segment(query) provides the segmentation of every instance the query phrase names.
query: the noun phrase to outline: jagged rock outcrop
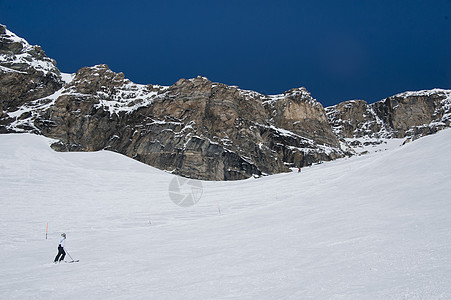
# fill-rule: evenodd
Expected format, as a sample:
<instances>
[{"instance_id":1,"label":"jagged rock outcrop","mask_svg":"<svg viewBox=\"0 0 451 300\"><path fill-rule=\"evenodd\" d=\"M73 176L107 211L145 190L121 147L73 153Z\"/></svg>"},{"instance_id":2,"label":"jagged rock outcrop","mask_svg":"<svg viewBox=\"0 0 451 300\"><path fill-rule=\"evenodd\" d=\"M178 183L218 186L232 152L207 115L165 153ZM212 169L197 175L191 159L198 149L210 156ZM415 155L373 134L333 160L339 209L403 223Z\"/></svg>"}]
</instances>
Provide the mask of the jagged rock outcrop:
<instances>
[{"instance_id":1,"label":"jagged rock outcrop","mask_svg":"<svg viewBox=\"0 0 451 300\"><path fill-rule=\"evenodd\" d=\"M301 136L313 139L321 143L335 146L339 146L337 138L332 132L324 109L322 105L311 97L310 93L304 88L299 88L288 91L279 96L266 97L264 104L273 120L276 127L287 129Z\"/></svg>"},{"instance_id":2,"label":"jagged rock outcrop","mask_svg":"<svg viewBox=\"0 0 451 300\"><path fill-rule=\"evenodd\" d=\"M284 96L280 95L275 98L213 82L203 77L192 79L181 79L171 87L136 85L124 78L123 73L115 74L105 64L93 67L80 69L72 81L55 96L52 105L47 105L50 100L42 99L46 107L33 122L33 126L42 134L60 140L53 148L62 151L90 151L108 149L119 152L156 167L194 178L220 180L244 179L253 175L271 174L288 171L290 166L303 166L319 161L334 159L343 155L325 117L324 109L302 88L303 95L296 98L293 91ZM328 131L327 140L324 136L314 132L307 138L301 135L306 129L301 126L296 127L297 123L304 122L312 128L317 125L317 132ZM290 122L292 131L278 127L284 121L271 121L284 114L291 114ZM290 110L299 109L300 105L318 114L301 114L298 119ZM290 105L274 106L268 104L279 100Z\"/></svg>"},{"instance_id":3,"label":"jagged rock outcrop","mask_svg":"<svg viewBox=\"0 0 451 300\"><path fill-rule=\"evenodd\" d=\"M362 100L350 100L338 104L334 106L328 107L326 109L327 116L335 134L339 137L344 138L359 138L365 136L369 136L373 137L378 134L383 130L385 125L382 120L379 119L372 106L367 104L367 102Z\"/></svg>"},{"instance_id":4,"label":"jagged rock outcrop","mask_svg":"<svg viewBox=\"0 0 451 300\"><path fill-rule=\"evenodd\" d=\"M422 91L401 93L372 104L368 104L364 101L360 100L356 100L348 101L326 108L327 115L335 134L340 137L349 139L354 138L366 137L373 138L404 138L415 139L421 136L430 134L446 127L450 127L451 117L451 90L434 89Z\"/></svg>"},{"instance_id":5,"label":"jagged rock outcrop","mask_svg":"<svg viewBox=\"0 0 451 300\"><path fill-rule=\"evenodd\" d=\"M0 24L0 108L3 110L9 110L17 108L26 102L48 96L52 94L62 87L63 83L60 72L56 67L56 62L46 56L43 50L38 46L31 46L23 39L18 37Z\"/></svg>"},{"instance_id":6,"label":"jagged rock outcrop","mask_svg":"<svg viewBox=\"0 0 451 300\"><path fill-rule=\"evenodd\" d=\"M445 127L449 127L451 120L451 91L447 90L435 89L434 90L402 93L385 99L379 102L374 103L374 110L381 120L392 130L393 136L397 138L410 137L414 138L419 135L425 135L433 133Z\"/></svg>"},{"instance_id":7,"label":"jagged rock outcrop","mask_svg":"<svg viewBox=\"0 0 451 300\"><path fill-rule=\"evenodd\" d=\"M83 68L73 75L61 74L50 59L36 46L30 46L27 42L4 29L2 36L2 80L5 92L2 99L0 126L3 132L32 132L54 138L59 141L51 146L58 151L94 151L104 149L118 152L153 166L192 178L215 180L231 180L289 171L289 167L310 165L315 162L334 159L343 156L339 144L328 123L324 109L304 88L294 89L281 95L267 96L218 83L214 83L203 77L191 79L182 79L169 87L135 84L125 78L124 74L111 71L106 64ZM12 87L5 83L5 78L18 75L38 74L39 78L23 78ZM39 92L29 85L39 81ZM53 79L45 82L46 76ZM30 89L36 90L27 96Z\"/></svg>"},{"instance_id":8,"label":"jagged rock outcrop","mask_svg":"<svg viewBox=\"0 0 451 300\"><path fill-rule=\"evenodd\" d=\"M356 137L400 137L426 134L450 125L450 91L438 90L401 94L370 105L363 101L348 101L326 109L304 88L293 89L282 94L269 96L210 81L204 77L181 79L171 86L147 85L136 84L126 79L123 73L115 73L105 65L81 68L76 74L62 74L56 67L56 63L46 56L39 46L32 46L0 25L0 132L31 132L51 137L57 140L51 147L59 151L94 151L104 149L118 152L153 166L187 177L210 180L234 180L289 171L291 167L302 167L318 162L331 160L353 154L340 147Z\"/></svg>"}]
</instances>

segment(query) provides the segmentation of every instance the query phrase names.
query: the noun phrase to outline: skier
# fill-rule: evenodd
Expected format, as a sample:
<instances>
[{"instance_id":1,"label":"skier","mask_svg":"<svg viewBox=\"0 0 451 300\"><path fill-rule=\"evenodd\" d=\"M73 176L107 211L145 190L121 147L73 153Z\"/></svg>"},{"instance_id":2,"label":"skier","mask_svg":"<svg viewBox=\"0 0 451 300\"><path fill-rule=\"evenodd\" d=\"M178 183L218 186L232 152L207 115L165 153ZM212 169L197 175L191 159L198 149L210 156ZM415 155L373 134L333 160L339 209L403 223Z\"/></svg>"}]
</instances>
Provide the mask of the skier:
<instances>
[{"instance_id":1,"label":"skier","mask_svg":"<svg viewBox=\"0 0 451 300\"><path fill-rule=\"evenodd\" d=\"M302 172L301 171L301 168L299 166L298 168L298 173Z\"/></svg>"},{"instance_id":2,"label":"skier","mask_svg":"<svg viewBox=\"0 0 451 300\"><path fill-rule=\"evenodd\" d=\"M58 253L54 260L54 263L60 262L60 261L64 260L66 253L64 249L65 245L66 238L66 234L64 233L62 233L61 236L62 237L59 242L58 249Z\"/></svg>"}]
</instances>

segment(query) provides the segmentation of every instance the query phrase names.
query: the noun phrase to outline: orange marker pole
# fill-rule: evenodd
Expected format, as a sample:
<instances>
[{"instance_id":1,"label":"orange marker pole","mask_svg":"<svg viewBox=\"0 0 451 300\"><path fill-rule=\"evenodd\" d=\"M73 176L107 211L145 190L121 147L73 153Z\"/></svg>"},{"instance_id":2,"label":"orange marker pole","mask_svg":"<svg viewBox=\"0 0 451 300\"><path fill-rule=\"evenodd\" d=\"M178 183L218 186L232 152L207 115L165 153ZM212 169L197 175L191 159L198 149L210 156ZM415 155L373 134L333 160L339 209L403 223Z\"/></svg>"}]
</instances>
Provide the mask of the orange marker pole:
<instances>
[{"instance_id":1,"label":"orange marker pole","mask_svg":"<svg viewBox=\"0 0 451 300\"><path fill-rule=\"evenodd\" d=\"M47 240L48 232L48 221L46 224L46 238Z\"/></svg>"},{"instance_id":2,"label":"orange marker pole","mask_svg":"<svg viewBox=\"0 0 451 300\"><path fill-rule=\"evenodd\" d=\"M217 205L219 214L221 214L221 212L220 207L218 202Z\"/></svg>"}]
</instances>

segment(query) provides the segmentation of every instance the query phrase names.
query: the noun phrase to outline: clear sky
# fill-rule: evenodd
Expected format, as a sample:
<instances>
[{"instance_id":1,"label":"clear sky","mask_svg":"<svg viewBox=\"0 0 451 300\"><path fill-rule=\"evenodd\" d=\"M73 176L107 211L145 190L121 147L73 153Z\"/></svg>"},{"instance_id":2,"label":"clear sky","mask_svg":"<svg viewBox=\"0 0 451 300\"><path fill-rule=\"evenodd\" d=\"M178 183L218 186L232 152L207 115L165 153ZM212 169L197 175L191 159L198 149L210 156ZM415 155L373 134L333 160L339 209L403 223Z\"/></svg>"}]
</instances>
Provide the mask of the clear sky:
<instances>
[{"instance_id":1,"label":"clear sky","mask_svg":"<svg viewBox=\"0 0 451 300\"><path fill-rule=\"evenodd\" d=\"M126 77L137 83L171 85L181 78L190 78L200 75L208 77L211 81L233 85L267 94L281 93L292 88L304 86L325 106L351 99L360 99L373 102L403 91L437 88L451 88L451 0L406 1L384 0L264 1L229 0L225 1L162 1L95 1L40 1L0 0L0 22L32 44L41 45L47 55L55 59L61 72L73 73L82 67L106 62L114 72L124 72Z\"/></svg>"}]
</instances>

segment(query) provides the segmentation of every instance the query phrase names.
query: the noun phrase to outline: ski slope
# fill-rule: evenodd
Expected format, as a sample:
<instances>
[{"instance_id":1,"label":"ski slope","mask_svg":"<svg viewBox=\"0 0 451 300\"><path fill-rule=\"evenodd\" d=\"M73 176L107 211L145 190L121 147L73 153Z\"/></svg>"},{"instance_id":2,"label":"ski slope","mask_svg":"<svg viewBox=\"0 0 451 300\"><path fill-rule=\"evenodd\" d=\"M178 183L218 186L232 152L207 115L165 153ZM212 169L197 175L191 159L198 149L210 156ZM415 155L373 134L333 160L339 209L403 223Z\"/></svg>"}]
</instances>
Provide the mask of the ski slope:
<instances>
[{"instance_id":1,"label":"ski slope","mask_svg":"<svg viewBox=\"0 0 451 300\"><path fill-rule=\"evenodd\" d=\"M451 299L451 130L447 129L400 147L318 165L296 172L234 182L202 182L201 200L191 208L174 205L169 196L169 185L174 176L115 153L104 151L92 153L56 153L49 148L50 140L43 137L23 134L0 135L0 298L5 299ZM67 232L66 247L70 255L81 262L52 264L61 232ZM183 187L180 194L191 192L189 188ZM48 222L48 240L44 236Z\"/></svg>"}]
</instances>

